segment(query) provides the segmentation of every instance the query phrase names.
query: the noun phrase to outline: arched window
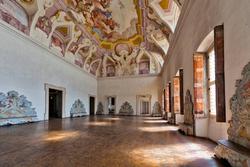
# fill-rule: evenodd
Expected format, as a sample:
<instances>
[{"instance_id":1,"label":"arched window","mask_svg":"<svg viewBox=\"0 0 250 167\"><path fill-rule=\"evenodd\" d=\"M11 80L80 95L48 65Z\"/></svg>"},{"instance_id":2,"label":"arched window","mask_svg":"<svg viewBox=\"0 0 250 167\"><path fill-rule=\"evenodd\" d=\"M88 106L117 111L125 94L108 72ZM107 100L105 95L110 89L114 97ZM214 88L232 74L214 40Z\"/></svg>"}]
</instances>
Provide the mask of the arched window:
<instances>
[{"instance_id":1,"label":"arched window","mask_svg":"<svg viewBox=\"0 0 250 167\"><path fill-rule=\"evenodd\" d=\"M215 28L203 41L199 47L196 54L194 54L193 64L194 66L194 109L196 114L201 115L206 115L209 111L211 116L216 114L217 122L226 122L225 101L225 94L224 71L224 29L222 25L215 27Z\"/></svg>"}]
</instances>

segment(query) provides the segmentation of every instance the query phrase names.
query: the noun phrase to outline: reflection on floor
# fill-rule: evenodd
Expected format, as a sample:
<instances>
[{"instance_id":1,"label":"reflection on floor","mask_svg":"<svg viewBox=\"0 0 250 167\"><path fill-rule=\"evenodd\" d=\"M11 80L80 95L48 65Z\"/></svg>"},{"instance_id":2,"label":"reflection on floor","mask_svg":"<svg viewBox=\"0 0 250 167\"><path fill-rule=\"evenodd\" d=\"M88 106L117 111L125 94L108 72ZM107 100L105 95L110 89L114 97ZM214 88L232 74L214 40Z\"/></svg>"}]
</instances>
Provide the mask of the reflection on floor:
<instances>
[{"instance_id":1,"label":"reflection on floor","mask_svg":"<svg viewBox=\"0 0 250 167\"><path fill-rule=\"evenodd\" d=\"M166 122L156 118L144 117L146 118L132 117L86 117L81 118L57 120L53 120L49 122L45 122L0 128L0 167L17 166L32 167L37 166L50 167L73 167L77 166L86 167L153 167L160 166L165 167L194 166L201 167L223 166L217 160L213 158L213 150L215 144L206 140L190 137L183 136L177 132L177 127L166 125Z\"/></svg>"}]
</instances>

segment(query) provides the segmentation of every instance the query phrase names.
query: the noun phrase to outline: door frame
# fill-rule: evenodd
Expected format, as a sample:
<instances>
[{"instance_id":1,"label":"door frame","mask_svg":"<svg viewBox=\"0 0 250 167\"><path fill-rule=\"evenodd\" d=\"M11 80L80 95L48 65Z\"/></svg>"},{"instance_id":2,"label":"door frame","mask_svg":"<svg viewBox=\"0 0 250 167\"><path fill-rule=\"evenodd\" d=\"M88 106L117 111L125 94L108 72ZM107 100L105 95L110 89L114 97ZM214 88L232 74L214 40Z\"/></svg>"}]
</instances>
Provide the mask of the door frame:
<instances>
[{"instance_id":1,"label":"door frame","mask_svg":"<svg viewBox=\"0 0 250 167\"><path fill-rule=\"evenodd\" d=\"M105 98L105 102L104 106L105 104L104 109L105 107L104 111L105 110L107 114L109 114L108 105L108 98L110 97L115 98L115 106L114 111L115 109L114 114L116 114L117 104L117 96L115 95L106 95Z\"/></svg>"},{"instance_id":2,"label":"door frame","mask_svg":"<svg viewBox=\"0 0 250 167\"><path fill-rule=\"evenodd\" d=\"M144 95L137 95L136 98L136 115L139 116L147 116L151 115L152 111L151 110L151 103L152 95L148 94ZM147 114L141 115L140 110L141 110L140 106L141 102L140 104L142 98L149 98L149 114Z\"/></svg>"},{"instance_id":3,"label":"door frame","mask_svg":"<svg viewBox=\"0 0 250 167\"><path fill-rule=\"evenodd\" d=\"M62 91L62 118L65 118L66 117L65 108L66 92L66 88L58 86L53 85L51 84L45 83L45 107L44 120L49 120L49 89L53 89L57 90Z\"/></svg>"},{"instance_id":4,"label":"door frame","mask_svg":"<svg viewBox=\"0 0 250 167\"><path fill-rule=\"evenodd\" d=\"M89 117L90 115L90 97L94 97L95 98L94 111L94 115L96 115L97 104L96 106L97 102L97 99L96 95L88 94L88 103Z\"/></svg>"}]
</instances>

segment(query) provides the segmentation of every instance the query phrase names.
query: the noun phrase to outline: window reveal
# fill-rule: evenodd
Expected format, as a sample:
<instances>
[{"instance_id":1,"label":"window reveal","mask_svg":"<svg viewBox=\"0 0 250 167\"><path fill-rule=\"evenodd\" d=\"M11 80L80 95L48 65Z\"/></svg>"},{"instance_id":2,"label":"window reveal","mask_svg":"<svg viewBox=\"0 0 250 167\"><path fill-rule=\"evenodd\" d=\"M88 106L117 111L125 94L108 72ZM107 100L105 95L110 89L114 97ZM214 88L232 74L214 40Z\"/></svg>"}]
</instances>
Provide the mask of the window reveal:
<instances>
[{"instance_id":1,"label":"window reveal","mask_svg":"<svg viewBox=\"0 0 250 167\"><path fill-rule=\"evenodd\" d=\"M200 54L198 53L194 55L193 63L194 71L194 106L195 114L202 114L202 115L206 113L206 106L207 96L207 92L206 79L207 81L206 72L206 58L204 54Z\"/></svg>"},{"instance_id":2,"label":"window reveal","mask_svg":"<svg viewBox=\"0 0 250 167\"><path fill-rule=\"evenodd\" d=\"M174 85L173 84L174 90L174 112L176 113L180 113L180 107L181 109L180 102L180 78L181 77L178 76L174 77L173 83Z\"/></svg>"}]
</instances>

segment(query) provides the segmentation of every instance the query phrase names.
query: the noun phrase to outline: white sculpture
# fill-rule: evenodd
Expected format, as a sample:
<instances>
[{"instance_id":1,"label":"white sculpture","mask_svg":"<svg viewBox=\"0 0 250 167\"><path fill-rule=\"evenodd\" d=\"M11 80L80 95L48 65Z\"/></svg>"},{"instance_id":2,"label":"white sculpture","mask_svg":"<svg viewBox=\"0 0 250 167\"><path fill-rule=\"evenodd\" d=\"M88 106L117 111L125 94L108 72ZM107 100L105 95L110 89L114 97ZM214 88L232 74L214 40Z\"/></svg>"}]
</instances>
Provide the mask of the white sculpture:
<instances>
[{"instance_id":1,"label":"white sculpture","mask_svg":"<svg viewBox=\"0 0 250 167\"><path fill-rule=\"evenodd\" d=\"M133 50L131 54L130 55L128 51L124 49L119 52L119 56L118 54L117 56L115 52L113 52L112 56L118 63L117 69L117 73L119 76L124 75L131 75L133 71L131 68L131 62L133 58L134 60L137 55L138 51L139 50L135 49Z\"/></svg>"}]
</instances>

